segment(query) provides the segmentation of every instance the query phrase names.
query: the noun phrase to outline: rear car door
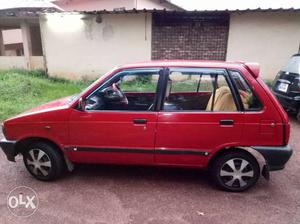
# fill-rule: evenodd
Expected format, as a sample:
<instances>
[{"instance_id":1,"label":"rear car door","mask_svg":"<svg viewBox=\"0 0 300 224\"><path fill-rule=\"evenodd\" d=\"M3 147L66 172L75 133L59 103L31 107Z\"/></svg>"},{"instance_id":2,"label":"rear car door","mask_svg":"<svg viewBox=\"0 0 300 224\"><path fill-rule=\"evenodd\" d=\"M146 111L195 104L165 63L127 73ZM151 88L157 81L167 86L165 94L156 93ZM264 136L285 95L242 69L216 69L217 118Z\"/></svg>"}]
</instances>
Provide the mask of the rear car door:
<instances>
[{"instance_id":1,"label":"rear car door","mask_svg":"<svg viewBox=\"0 0 300 224\"><path fill-rule=\"evenodd\" d=\"M158 117L155 151L155 162L159 164L170 164L188 166L206 166L210 155L220 148L229 147L233 145L239 145L243 130L243 113L234 95L233 88L227 73L225 69L185 68L170 68L170 71L165 81L166 89L161 108Z\"/></svg>"},{"instance_id":2,"label":"rear car door","mask_svg":"<svg viewBox=\"0 0 300 224\"><path fill-rule=\"evenodd\" d=\"M144 69L127 69L118 73L101 85L86 98L87 105L84 111L74 108L70 118L70 141L67 147L67 152L71 160L79 162L104 163L143 164L152 164L154 160L154 147L156 123L158 112L154 111L157 95L157 87L159 82L161 69L157 68L146 68ZM121 99L118 95L119 91L126 96Z\"/></svg>"},{"instance_id":3,"label":"rear car door","mask_svg":"<svg viewBox=\"0 0 300 224\"><path fill-rule=\"evenodd\" d=\"M284 117L281 117L280 112L271 98L271 97L275 97L268 91L268 87L259 77L255 78L247 71L229 70L228 71L236 89L242 105L244 112L245 120L244 118L245 128L244 134L242 138L243 146L264 145L273 146L280 145L283 143L283 139L285 126L285 122L283 122Z\"/></svg>"}]
</instances>

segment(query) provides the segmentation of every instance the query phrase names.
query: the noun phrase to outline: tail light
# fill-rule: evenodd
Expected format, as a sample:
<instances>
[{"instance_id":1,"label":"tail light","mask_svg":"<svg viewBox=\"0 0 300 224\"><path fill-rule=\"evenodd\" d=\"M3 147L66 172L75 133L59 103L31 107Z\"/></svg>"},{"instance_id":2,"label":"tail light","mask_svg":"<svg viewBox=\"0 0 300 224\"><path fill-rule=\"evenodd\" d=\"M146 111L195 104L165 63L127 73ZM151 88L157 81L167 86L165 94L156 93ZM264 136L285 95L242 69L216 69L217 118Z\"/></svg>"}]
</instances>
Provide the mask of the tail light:
<instances>
[{"instance_id":1,"label":"tail light","mask_svg":"<svg viewBox=\"0 0 300 224\"><path fill-rule=\"evenodd\" d=\"M284 131L283 136L284 134L283 138L283 141L284 145L287 145L289 141L290 135L290 123L284 123L283 126L283 133Z\"/></svg>"}]
</instances>

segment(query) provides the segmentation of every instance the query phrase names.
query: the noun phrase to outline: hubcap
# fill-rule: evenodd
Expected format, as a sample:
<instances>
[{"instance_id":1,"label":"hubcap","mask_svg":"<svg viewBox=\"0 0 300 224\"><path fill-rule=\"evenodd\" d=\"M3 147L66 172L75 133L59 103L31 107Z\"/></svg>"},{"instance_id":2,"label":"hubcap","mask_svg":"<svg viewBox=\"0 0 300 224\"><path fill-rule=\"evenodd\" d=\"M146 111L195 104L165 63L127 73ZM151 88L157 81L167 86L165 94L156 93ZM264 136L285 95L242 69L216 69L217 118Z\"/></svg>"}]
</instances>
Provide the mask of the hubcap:
<instances>
[{"instance_id":1,"label":"hubcap","mask_svg":"<svg viewBox=\"0 0 300 224\"><path fill-rule=\"evenodd\" d=\"M254 176L254 171L252 166L249 162L244 159L240 158L235 158L227 161L222 167L220 171L220 177L224 184L230 187L239 188L246 186L249 182Z\"/></svg>"},{"instance_id":2,"label":"hubcap","mask_svg":"<svg viewBox=\"0 0 300 224\"><path fill-rule=\"evenodd\" d=\"M43 151L39 149L31 149L28 154L28 158L26 158L26 161L29 168L32 172L33 173L38 176L42 175L43 176L47 176L49 173L51 169L51 162L49 156Z\"/></svg>"}]
</instances>

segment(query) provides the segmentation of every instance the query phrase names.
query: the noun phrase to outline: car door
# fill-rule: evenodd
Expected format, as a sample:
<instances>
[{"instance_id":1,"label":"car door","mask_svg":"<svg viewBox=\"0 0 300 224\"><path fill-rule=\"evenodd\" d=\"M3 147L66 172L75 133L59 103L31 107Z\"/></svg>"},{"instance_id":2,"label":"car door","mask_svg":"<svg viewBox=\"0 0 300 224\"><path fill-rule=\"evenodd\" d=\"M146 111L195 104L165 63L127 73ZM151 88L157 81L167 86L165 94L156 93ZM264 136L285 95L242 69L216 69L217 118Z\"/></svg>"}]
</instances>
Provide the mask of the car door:
<instances>
[{"instance_id":1,"label":"car door","mask_svg":"<svg viewBox=\"0 0 300 224\"><path fill-rule=\"evenodd\" d=\"M228 70L234 84L237 89L238 94L241 99L244 111L245 121L245 131L243 137L242 137L244 145L249 146L253 146L253 144L260 145L278 145L282 144L283 140L283 126L284 124L280 115L280 113L274 112L275 108L273 103L267 94L267 86L259 86L261 85L266 85L263 83L258 79L255 80L252 75L247 73L249 71Z\"/></svg>"},{"instance_id":2,"label":"car door","mask_svg":"<svg viewBox=\"0 0 300 224\"><path fill-rule=\"evenodd\" d=\"M241 110L233 91L233 87L225 69L184 68L171 68L166 83L166 93L164 97L161 109L158 115L158 119L155 152L155 162L158 164L181 165L186 166L206 166L210 156L219 149L239 144L243 129L243 113Z\"/></svg>"},{"instance_id":3,"label":"car door","mask_svg":"<svg viewBox=\"0 0 300 224\"><path fill-rule=\"evenodd\" d=\"M79 162L102 163L144 164L152 164L154 160L154 148L155 132L158 112L154 111L157 95L157 88L160 78L160 68L145 68L143 69L126 69L114 75L108 80L102 84L86 98L86 106L84 111L74 108L70 116L69 129L70 142L67 148L67 152L72 160ZM119 90L125 97L119 97Z\"/></svg>"}]
</instances>

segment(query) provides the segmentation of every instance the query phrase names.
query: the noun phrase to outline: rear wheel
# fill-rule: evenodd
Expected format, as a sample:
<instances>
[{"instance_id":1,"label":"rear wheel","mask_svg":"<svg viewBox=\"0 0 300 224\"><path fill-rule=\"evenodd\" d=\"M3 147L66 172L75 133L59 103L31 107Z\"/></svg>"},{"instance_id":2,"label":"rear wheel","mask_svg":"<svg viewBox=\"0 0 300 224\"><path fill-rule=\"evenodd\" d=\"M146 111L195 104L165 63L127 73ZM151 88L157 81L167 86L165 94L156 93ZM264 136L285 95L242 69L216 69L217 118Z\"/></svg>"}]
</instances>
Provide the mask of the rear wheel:
<instances>
[{"instance_id":1,"label":"rear wheel","mask_svg":"<svg viewBox=\"0 0 300 224\"><path fill-rule=\"evenodd\" d=\"M41 142L35 143L30 145L27 150L23 154L23 160L26 167L30 174L39 180L48 181L53 180L59 177L63 172L65 165L63 157L55 147L46 143Z\"/></svg>"},{"instance_id":2,"label":"rear wheel","mask_svg":"<svg viewBox=\"0 0 300 224\"><path fill-rule=\"evenodd\" d=\"M219 157L215 160L212 166L212 171L213 179L217 186L218 186L224 190L236 192L243 191L248 189L254 185L257 181L259 177L260 173L259 165L254 157L245 152L240 151L238 152L230 152Z\"/></svg>"}]
</instances>

